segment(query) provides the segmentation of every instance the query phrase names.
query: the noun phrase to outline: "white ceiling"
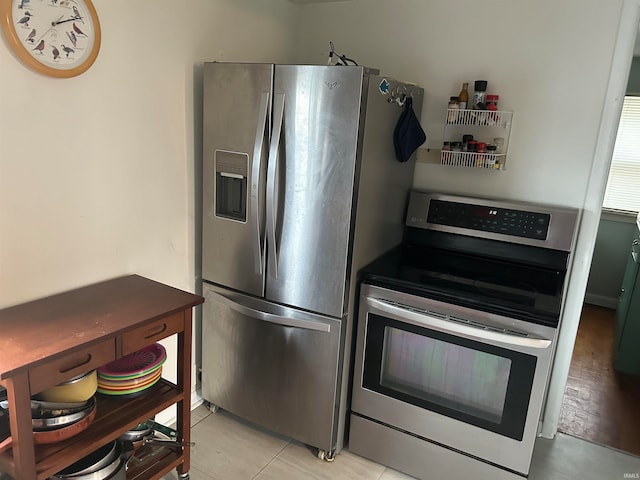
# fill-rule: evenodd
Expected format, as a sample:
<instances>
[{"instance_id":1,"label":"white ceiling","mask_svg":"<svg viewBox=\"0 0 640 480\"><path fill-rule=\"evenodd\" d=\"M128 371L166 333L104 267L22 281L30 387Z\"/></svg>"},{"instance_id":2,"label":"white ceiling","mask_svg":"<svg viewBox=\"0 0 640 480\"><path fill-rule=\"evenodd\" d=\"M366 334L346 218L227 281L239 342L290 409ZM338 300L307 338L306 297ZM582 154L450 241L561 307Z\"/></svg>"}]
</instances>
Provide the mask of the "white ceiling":
<instances>
[{"instance_id":1,"label":"white ceiling","mask_svg":"<svg viewBox=\"0 0 640 480\"><path fill-rule=\"evenodd\" d=\"M291 3L298 4L326 3L345 1L348 0L289 0ZM640 56L640 25L639 28L639 32L636 37L634 52L634 56Z\"/></svg>"},{"instance_id":2,"label":"white ceiling","mask_svg":"<svg viewBox=\"0 0 640 480\"><path fill-rule=\"evenodd\" d=\"M326 3L345 1L349 0L289 0L291 3L298 4ZM636 39L634 51L634 56L640 56L640 25L639 30Z\"/></svg>"},{"instance_id":3,"label":"white ceiling","mask_svg":"<svg viewBox=\"0 0 640 480\"><path fill-rule=\"evenodd\" d=\"M347 1L345 0L288 0L292 3L299 4L320 3L328 3L332 2Z\"/></svg>"}]
</instances>

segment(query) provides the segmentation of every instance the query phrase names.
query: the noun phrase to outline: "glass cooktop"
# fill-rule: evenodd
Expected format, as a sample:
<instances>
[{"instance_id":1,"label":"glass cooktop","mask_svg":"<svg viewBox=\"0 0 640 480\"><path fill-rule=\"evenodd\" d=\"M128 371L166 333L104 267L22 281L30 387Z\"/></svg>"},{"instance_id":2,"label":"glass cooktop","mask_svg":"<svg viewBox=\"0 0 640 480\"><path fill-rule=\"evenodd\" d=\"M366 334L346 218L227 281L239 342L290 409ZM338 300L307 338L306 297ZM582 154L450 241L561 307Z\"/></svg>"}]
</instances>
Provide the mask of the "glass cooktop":
<instances>
[{"instance_id":1,"label":"glass cooktop","mask_svg":"<svg viewBox=\"0 0 640 480\"><path fill-rule=\"evenodd\" d=\"M544 266L491 257L476 253L461 252L429 246L406 245L394 249L363 269L362 280L369 283L475 309L551 326L557 326L559 320L565 274L565 270L552 265Z\"/></svg>"}]
</instances>

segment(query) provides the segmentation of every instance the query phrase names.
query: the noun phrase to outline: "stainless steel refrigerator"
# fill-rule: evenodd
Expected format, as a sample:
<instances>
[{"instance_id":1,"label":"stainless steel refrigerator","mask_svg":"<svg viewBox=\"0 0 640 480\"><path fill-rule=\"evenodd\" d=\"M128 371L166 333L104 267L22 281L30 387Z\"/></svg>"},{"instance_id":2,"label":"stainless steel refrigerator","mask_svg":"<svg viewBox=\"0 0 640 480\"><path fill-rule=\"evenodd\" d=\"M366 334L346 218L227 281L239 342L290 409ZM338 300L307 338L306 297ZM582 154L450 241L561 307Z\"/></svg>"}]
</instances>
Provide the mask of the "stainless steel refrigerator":
<instances>
[{"instance_id":1,"label":"stainless steel refrigerator","mask_svg":"<svg viewBox=\"0 0 640 480\"><path fill-rule=\"evenodd\" d=\"M395 158L393 133L407 98L411 98L415 112L421 112L423 89L378 75L376 71L358 66L314 66L214 63L205 63L203 122L203 235L202 268L204 304L202 335L202 395L206 401L243 418L318 449L320 455L330 459L342 448L348 396L352 337L358 269L401 241L405 204L413 178L414 158L402 163Z\"/></svg>"}]
</instances>

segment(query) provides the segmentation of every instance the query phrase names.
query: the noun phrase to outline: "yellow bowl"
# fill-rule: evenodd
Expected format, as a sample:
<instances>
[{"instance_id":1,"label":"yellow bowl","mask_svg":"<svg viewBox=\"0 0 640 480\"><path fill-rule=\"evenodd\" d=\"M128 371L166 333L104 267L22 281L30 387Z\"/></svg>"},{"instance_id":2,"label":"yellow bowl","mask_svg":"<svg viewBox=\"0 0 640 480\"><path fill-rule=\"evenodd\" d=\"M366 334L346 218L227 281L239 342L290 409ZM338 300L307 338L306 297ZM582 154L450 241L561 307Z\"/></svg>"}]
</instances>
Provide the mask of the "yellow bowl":
<instances>
[{"instance_id":1,"label":"yellow bowl","mask_svg":"<svg viewBox=\"0 0 640 480\"><path fill-rule=\"evenodd\" d=\"M96 370L93 370L82 375L78 376L60 384L45 390L39 393L38 397L42 400L50 402L82 402L87 400L94 396L98 387Z\"/></svg>"}]
</instances>

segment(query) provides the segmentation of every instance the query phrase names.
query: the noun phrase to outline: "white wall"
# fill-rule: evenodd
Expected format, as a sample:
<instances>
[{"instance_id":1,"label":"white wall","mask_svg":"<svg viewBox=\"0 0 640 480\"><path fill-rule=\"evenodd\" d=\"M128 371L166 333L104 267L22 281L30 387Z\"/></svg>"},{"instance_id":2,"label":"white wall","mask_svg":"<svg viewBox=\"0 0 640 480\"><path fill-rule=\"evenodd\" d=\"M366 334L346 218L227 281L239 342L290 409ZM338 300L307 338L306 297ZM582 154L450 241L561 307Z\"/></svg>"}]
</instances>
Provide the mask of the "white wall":
<instances>
[{"instance_id":1,"label":"white wall","mask_svg":"<svg viewBox=\"0 0 640 480\"><path fill-rule=\"evenodd\" d=\"M294 15L299 9L285 0L206 0L172 1L166 0L94 0L102 27L102 47L95 65L83 75L69 79L54 79L31 72L14 57L3 36L0 47L0 308L125 274L135 273L190 291L195 291L195 170L200 160L201 125L199 108L202 62L207 61L292 61ZM165 367L170 378L175 376L170 360ZM175 355L175 346L170 346L169 357Z\"/></svg>"},{"instance_id":2,"label":"white wall","mask_svg":"<svg viewBox=\"0 0 640 480\"><path fill-rule=\"evenodd\" d=\"M535 2L504 0L396 0L355 0L347 2L309 5L303 8L300 26L299 61L325 63L329 40L333 41L337 50L362 64L378 68L385 74L416 83L425 88L422 121L428 136L427 147L438 148L442 145L443 118L449 96L457 95L463 82L485 79L489 80L489 93L499 93L501 108L515 111L507 170L502 172L468 170L421 164L416 171L415 186L445 191L576 206L581 206L590 170L622 0L542 0Z\"/></svg>"},{"instance_id":3,"label":"white wall","mask_svg":"<svg viewBox=\"0 0 640 480\"><path fill-rule=\"evenodd\" d=\"M485 79L489 81L489 93L500 94L500 108L515 111L506 172L481 171L422 163L417 164L414 187L435 191L563 205L583 209L580 240L577 246L564 314L543 432L549 437L555 431L586 285L608 167L611 144L608 131L617 127L614 112L620 107L614 89L608 90L622 8L629 0L541 0L534 2L506 0L395 0L354 0L347 2L309 5L303 8L299 31L298 62L326 63L329 40L334 42L336 50L361 64L379 68L383 74L419 84L426 90L421 120L428 137L426 148L440 148L443 138L443 119L448 98L458 93L463 82ZM628 46L629 62L633 45L633 36L623 39L622 46ZM624 61L618 61L618 68L629 69ZM625 82L618 82L621 95Z\"/></svg>"},{"instance_id":4,"label":"white wall","mask_svg":"<svg viewBox=\"0 0 640 480\"><path fill-rule=\"evenodd\" d=\"M294 7L284 0L271 1L268 9L258 0L192 0L179 6L168 0L95 0L103 32L102 48L95 64L86 74L70 79L54 79L31 72L13 56L4 39L0 48L0 215L0 307L133 271L185 289L193 289L193 172L195 143L201 141L195 134L194 101L201 93L194 90L197 70L205 60L284 61L290 59Z\"/></svg>"}]
</instances>

